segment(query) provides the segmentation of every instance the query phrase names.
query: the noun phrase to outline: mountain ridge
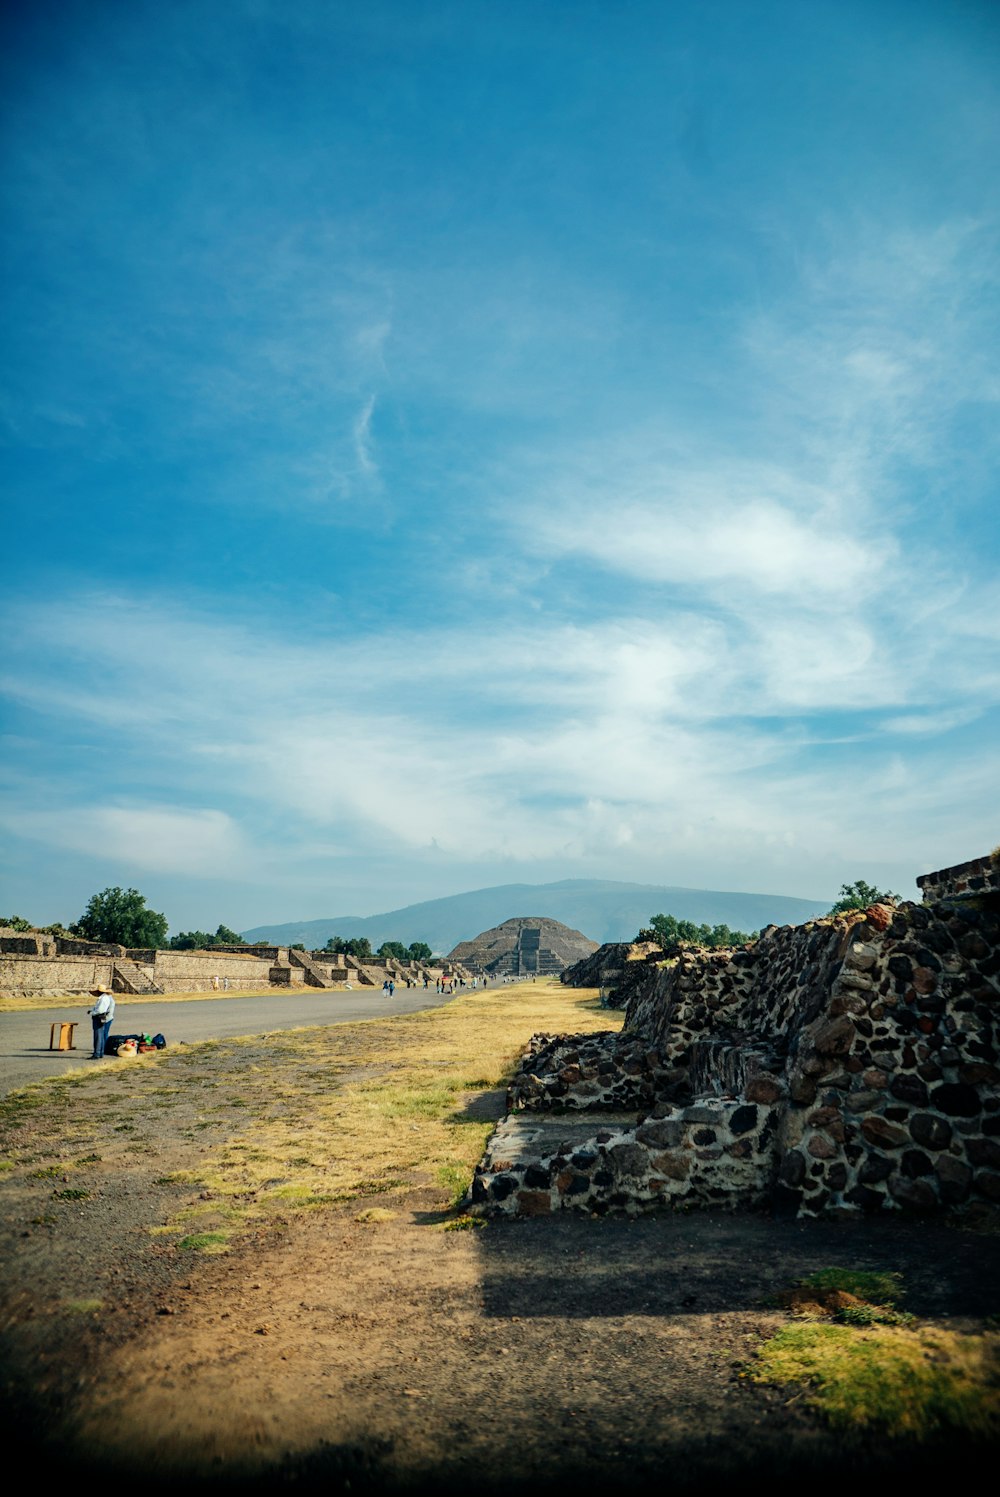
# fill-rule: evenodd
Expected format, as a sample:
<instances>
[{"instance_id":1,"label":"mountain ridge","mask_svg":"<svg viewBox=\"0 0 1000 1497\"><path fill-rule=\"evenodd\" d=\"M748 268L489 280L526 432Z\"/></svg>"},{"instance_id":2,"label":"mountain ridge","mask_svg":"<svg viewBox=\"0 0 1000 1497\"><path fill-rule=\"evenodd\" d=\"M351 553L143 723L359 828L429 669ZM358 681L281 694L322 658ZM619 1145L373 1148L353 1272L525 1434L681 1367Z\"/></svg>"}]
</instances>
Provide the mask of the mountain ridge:
<instances>
[{"instance_id":1,"label":"mountain ridge","mask_svg":"<svg viewBox=\"0 0 1000 1497\"><path fill-rule=\"evenodd\" d=\"M319 949L331 936L350 937L367 936L375 949L385 940L427 941L437 954L449 951L458 944L519 915L545 916L572 927L597 942L628 940L658 912L711 925L725 923L734 929L752 931L769 924L798 924L826 912L834 901L820 902L792 896L744 893L594 879L568 879L545 884L512 883L446 896L369 916L343 916L261 925L241 932L246 940L288 945L297 942Z\"/></svg>"}]
</instances>

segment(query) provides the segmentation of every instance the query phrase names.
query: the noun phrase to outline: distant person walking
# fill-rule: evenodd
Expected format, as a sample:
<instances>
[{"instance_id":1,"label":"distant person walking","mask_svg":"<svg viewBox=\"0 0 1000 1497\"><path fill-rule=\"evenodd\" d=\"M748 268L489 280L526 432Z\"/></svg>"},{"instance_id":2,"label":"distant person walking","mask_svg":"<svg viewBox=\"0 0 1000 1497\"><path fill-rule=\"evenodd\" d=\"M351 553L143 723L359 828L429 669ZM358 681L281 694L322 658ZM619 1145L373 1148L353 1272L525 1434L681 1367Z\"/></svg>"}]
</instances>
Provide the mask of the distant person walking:
<instances>
[{"instance_id":1,"label":"distant person walking","mask_svg":"<svg viewBox=\"0 0 1000 1497\"><path fill-rule=\"evenodd\" d=\"M115 1003L110 990L103 986L90 990L96 1001L89 1011L92 1019L93 1031L93 1053L91 1058L98 1059L104 1057L107 1037L115 1014Z\"/></svg>"}]
</instances>

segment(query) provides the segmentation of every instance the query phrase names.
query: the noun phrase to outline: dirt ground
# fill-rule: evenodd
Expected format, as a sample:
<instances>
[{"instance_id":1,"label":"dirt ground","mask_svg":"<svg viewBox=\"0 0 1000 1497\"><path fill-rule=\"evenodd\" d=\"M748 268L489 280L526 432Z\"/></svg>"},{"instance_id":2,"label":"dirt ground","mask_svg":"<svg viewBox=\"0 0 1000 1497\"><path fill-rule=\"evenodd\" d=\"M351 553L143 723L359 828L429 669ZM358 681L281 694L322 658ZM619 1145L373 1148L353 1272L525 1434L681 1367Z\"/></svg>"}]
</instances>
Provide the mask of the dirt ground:
<instances>
[{"instance_id":1,"label":"dirt ground","mask_svg":"<svg viewBox=\"0 0 1000 1497\"><path fill-rule=\"evenodd\" d=\"M804 1390L764 1389L745 1376L756 1348L787 1319L767 1298L818 1268L844 1266L901 1271L910 1312L954 1329L981 1329L995 1311L1000 1235L917 1221L815 1224L708 1212L674 1213L629 1220L574 1215L456 1230L445 1192L426 1181L312 1209L246 1219L218 1257L183 1250L160 1224L187 1203L212 1208L211 1193L175 1177L206 1152L204 1104L173 1096L106 1109L115 1082L100 1077L82 1116L73 1088L53 1082L58 1105L11 1107L4 1118L13 1169L0 1192L0 1235L4 1262L2 1344L7 1449L31 1448L55 1478L91 1473L107 1488L294 1489L330 1492L517 1491L549 1478L591 1482L611 1491L700 1491L718 1478L827 1481L873 1491L975 1454L972 1448L833 1434L810 1408ZM476 1106L497 1112L503 1095L484 1093Z\"/></svg>"}]
</instances>

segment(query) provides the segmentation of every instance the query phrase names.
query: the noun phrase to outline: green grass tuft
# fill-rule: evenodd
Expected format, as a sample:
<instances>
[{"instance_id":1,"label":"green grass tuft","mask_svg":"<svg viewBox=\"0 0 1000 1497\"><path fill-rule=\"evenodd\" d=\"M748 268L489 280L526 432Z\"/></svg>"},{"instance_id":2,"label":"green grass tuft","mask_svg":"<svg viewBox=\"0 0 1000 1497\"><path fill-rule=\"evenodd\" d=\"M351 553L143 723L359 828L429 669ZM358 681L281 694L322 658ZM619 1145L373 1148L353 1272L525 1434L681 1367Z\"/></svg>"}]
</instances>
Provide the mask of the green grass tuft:
<instances>
[{"instance_id":1,"label":"green grass tuft","mask_svg":"<svg viewBox=\"0 0 1000 1497\"><path fill-rule=\"evenodd\" d=\"M837 1429L876 1427L887 1435L925 1439L945 1432L980 1436L1000 1434L1000 1337L964 1335L928 1329L914 1330L878 1326L863 1330L841 1325L809 1323L786 1327L765 1344L747 1375L754 1381L779 1384L802 1383L809 1389L808 1400Z\"/></svg>"},{"instance_id":2,"label":"green grass tuft","mask_svg":"<svg viewBox=\"0 0 1000 1497\"><path fill-rule=\"evenodd\" d=\"M180 1239L177 1245L179 1250L189 1252L199 1252L212 1255L228 1252L228 1233L221 1231L190 1234Z\"/></svg>"},{"instance_id":3,"label":"green grass tuft","mask_svg":"<svg viewBox=\"0 0 1000 1497\"><path fill-rule=\"evenodd\" d=\"M444 1189L448 1191L451 1205L454 1206L464 1199L470 1183L470 1172L467 1165L459 1163L447 1162L438 1166L435 1172L436 1181Z\"/></svg>"}]
</instances>

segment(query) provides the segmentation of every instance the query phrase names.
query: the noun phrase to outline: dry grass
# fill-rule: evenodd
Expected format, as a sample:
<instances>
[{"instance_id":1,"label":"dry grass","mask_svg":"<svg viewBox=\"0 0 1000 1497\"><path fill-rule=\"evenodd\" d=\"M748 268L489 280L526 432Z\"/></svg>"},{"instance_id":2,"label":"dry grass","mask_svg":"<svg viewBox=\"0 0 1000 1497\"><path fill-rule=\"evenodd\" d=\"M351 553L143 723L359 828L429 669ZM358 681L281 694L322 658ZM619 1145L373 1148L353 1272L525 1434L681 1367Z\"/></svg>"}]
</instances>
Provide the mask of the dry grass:
<instances>
[{"instance_id":1,"label":"dry grass","mask_svg":"<svg viewBox=\"0 0 1000 1497\"><path fill-rule=\"evenodd\" d=\"M14 1094L0 1106L0 1117L15 1140L22 1129L32 1151L21 1155L20 1165L68 1175L82 1166L96 1146L109 1165L122 1152L150 1154L150 1174L167 1188L188 1187L158 1232L188 1249L219 1251L230 1237L296 1213L429 1183L441 1189L443 1211L460 1201L492 1125L489 1111L475 1105L483 1093L503 1085L534 1031L578 1032L619 1027L622 1019L600 1009L596 993L541 981L461 994L450 1004L413 1014L197 1044L134 1059L125 1066L56 1078Z\"/></svg>"}]
</instances>

